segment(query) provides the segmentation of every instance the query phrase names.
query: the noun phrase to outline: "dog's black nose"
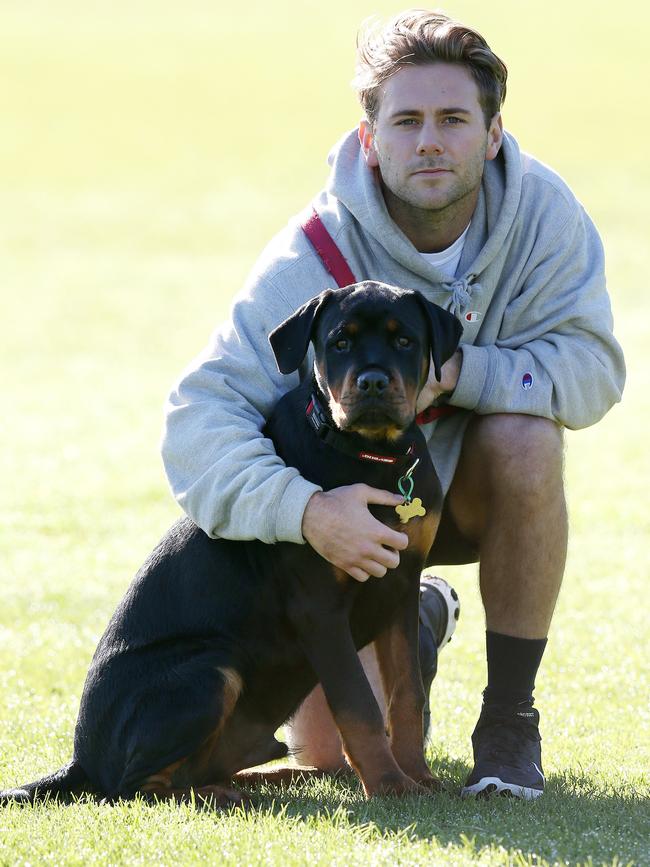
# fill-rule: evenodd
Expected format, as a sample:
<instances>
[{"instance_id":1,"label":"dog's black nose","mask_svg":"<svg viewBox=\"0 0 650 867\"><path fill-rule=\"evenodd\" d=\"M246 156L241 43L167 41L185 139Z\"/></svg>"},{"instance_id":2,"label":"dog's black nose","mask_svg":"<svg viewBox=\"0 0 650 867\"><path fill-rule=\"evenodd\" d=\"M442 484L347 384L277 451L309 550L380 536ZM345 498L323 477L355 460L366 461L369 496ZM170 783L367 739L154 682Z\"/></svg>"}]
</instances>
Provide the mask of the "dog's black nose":
<instances>
[{"instance_id":1,"label":"dog's black nose","mask_svg":"<svg viewBox=\"0 0 650 867\"><path fill-rule=\"evenodd\" d=\"M381 395L389 384L389 378L386 373L378 369L369 369L358 375L356 382L359 390L370 395Z\"/></svg>"}]
</instances>

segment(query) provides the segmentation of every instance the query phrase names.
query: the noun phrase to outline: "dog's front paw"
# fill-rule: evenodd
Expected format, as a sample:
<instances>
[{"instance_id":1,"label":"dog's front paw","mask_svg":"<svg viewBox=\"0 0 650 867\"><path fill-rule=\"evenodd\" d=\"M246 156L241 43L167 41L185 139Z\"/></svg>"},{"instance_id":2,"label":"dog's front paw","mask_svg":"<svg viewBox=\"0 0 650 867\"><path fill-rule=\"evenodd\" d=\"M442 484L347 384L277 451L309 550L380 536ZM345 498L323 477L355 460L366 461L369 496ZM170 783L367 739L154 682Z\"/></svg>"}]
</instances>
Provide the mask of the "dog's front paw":
<instances>
[{"instance_id":1,"label":"dog's front paw","mask_svg":"<svg viewBox=\"0 0 650 867\"><path fill-rule=\"evenodd\" d=\"M441 792L445 791L445 785L441 780L430 773L424 775L415 777L415 781L421 786L425 788L429 793L434 792Z\"/></svg>"},{"instance_id":2,"label":"dog's front paw","mask_svg":"<svg viewBox=\"0 0 650 867\"><path fill-rule=\"evenodd\" d=\"M408 777L427 789L429 793L443 791L444 787L441 781L432 774L427 764L423 754L418 751L415 755L411 754L408 758L404 757L396 758L401 769Z\"/></svg>"},{"instance_id":3,"label":"dog's front paw","mask_svg":"<svg viewBox=\"0 0 650 867\"><path fill-rule=\"evenodd\" d=\"M364 783L365 795L369 798L377 795L382 796L402 796L410 794L427 794L427 789L405 774L396 771L392 771L382 775L374 785L368 785Z\"/></svg>"}]
</instances>

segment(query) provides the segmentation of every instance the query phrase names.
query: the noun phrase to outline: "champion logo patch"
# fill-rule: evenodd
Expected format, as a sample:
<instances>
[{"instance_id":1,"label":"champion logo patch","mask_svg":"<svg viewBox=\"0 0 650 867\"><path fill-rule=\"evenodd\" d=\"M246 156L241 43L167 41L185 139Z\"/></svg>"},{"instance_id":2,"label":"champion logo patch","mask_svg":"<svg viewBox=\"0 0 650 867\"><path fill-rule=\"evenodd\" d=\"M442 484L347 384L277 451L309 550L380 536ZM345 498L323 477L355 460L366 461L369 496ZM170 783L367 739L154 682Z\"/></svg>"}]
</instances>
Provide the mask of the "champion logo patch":
<instances>
[{"instance_id":1,"label":"champion logo patch","mask_svg":"<svg viewBox=\"0 0 650 867\"><path fill-rule=\"evenodd\" d=\"M477 311L468 311L464 316L465 321L471 323L479 321L481 317L481 313Z\"/></svg>"},{"instance_id":2,"label":"champion logo patch","mask_svg":"<svg viewBox=\"0 0 650 867\"><path fill-rule=\"evenodd\" d=\"M525 372L522 378L522 386L524 390L530 390L533 386L533 377L531 372Z\"/></svg>"}]
</instances>

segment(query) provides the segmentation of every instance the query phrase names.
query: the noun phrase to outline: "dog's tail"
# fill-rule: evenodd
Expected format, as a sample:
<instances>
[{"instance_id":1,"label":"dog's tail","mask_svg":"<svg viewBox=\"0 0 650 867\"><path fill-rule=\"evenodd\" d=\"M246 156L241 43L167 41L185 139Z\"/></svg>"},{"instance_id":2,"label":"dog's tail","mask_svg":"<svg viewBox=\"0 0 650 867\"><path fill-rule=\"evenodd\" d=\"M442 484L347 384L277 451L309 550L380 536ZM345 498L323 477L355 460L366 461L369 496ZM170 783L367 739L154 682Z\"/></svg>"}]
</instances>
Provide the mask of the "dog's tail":
<instances>
[{"instance_id":1,"label":"dog's tail","mask_svg":"<svg viewBox=\"0 0 650 867\"><path fill-rule=\"evenodd\" d=\"M66 800L75 794L92 791L92 785L86 774L79 764L73 759L69 764L50 775L39 780L17 788L0 791L0 806L12 803L32 804L49 798Z\"/></svg>"}]
</instances>

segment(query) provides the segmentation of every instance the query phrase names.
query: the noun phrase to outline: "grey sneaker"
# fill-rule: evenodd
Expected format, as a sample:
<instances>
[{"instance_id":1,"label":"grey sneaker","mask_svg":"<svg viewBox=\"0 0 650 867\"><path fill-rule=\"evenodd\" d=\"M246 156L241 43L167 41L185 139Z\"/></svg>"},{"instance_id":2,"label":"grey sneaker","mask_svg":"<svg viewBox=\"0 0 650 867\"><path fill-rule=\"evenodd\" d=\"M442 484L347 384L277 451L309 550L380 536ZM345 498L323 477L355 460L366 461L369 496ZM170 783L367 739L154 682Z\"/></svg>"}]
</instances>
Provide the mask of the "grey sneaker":
<instances>
[{"instance_id":1,"label":"grey sneaker","mask_svg":"<svg viewBox=\"0 0 650 867\"><path fill-rule=\"evenodd\" d=\"M430 713L429 696L431 685L437 672L438 655L442 648L452 639L460 613L460 603L456 591L442 578L423 574L420 581L420 619L419 642L420 665L425 695L424 718L425 741L428 736L430 723Z\"/></svg>"}]
</instances>

